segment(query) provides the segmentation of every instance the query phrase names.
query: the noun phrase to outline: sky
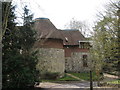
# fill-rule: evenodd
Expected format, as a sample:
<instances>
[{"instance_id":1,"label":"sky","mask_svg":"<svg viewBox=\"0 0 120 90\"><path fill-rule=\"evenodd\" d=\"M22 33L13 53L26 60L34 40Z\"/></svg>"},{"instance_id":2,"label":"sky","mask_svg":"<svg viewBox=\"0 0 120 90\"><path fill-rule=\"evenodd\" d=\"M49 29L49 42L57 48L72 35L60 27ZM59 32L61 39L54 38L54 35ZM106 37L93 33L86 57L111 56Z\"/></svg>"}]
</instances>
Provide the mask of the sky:
<instances>
[{"instance_id":1,"label":"sky","mask_svg":"<svg viewBox=\"0 0 120 90\"><path fill-rule=\"evenodd\" d=\"M21 17L22 13L23 13L22 9L26 3L28 6L28 7L34 15L34 19L37 18L42 17L49 18L52 23L59 29L66 29L65 26L65 25L69 23L72 18L74 18L79 21L86 21L88 25L92 26L94 21L95 21L97 17L96 18L96 14L98 14L98 12L103 12L104 10L105 5L111 1L109 0L13 0L13 4L16 4L17 6L16 11L18 18L18 22L22 22L19 17Z\"/></svg>"}]
</instances>

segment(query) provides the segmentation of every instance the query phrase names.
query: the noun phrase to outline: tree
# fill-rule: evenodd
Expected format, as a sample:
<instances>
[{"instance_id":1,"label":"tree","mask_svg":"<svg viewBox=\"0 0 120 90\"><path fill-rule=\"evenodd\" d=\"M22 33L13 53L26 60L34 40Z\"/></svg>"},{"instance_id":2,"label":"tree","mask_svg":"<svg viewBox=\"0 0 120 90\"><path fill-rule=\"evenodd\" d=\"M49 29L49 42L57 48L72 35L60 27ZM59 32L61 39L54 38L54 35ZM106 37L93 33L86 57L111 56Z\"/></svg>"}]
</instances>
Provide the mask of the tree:
<instances>
[{"instance_id":1,"label":"tree","mask_svg":"<svg viewBox=\"0 0 120 90\"><path fill-rule=\"evenodd\" d=\"M38 75L36 70L37 58L37 52L35 51L33 51L33 46L36 39L34 30L31 29L31 25L29 21L31 20L26 20L29 22L22 26L16 26L16 23L14 22L16 17L14 13L15 7L11 5L10 10L8 22L7 21L7 26L5 34L2 39L3 45L4 45L3 50L3 55L2 53L3 61L2 59L3 75L3 88L19 88L26 87L31 85L33 86L36 80ZM25 14L27 13L25 12L24 12ZM28 18L28 15L27 16ZM4 21L4 18L3 19Z\"/></svg>"},{"instance_id":2,"label":"tree","mask_svg":"<svg viewBox=\"0 0 120 90\"><path fill-rule=\"evenodd\" d=\"M24 23L22 27L20 27L20 33L21 33L19 37L20 37L20 43L22 47L21 48L22 51L26 53L30 51L32 47L33 47L36 40L36 35L35 37L36 33L35 30L32 29L33 21L32 23L33 19L32 21L33 16L34 15L29 13L29 8L28 10L26 5L24 8L24 12L23 16L24 14L23 19L24 20L23 23Z\"/></svg>"},{"instance_id":3,"label":"tree","mask_svg":"<svg viewBox=\"0 0 120 90\"><path fill-rule=\"evenodd\" d=\"M118 52L118 29L119 25L118 24L118 20L116 12L117 12L117 8L113 6L115 5L114 4L117 5L118 2L114 2L114 3L108 5L108 6L105 12L105 15L101 14L100 13L101 17L97 22L94 28L93 27L94 31L94 34L92 38L93 40L93 48L91 49L92 59L94 60L95 66L95 67L100 70L98 70L98 74L102 69L102 71L106 71L110 73L110 72L116 74L117 74L118 70L117 66L118 64L118 60L119 62L118 57L119 57Z\"/></svg>"},{"instance_id":4,"label":"tree","mask_svg":"<svg viewBox=\"0 0 120 90\"><path fill-rule=\"evenodd\" d=\"M71 29L76 29L80 31L83 35L88 36L88 33L90 29L89 28L85 21L79 21L74 18L72 18L72 19L69 23L65 25L66 28Z\"/></svg>"},{"instance_id":5,"label":"tree","mask_svg":"<svg viewBox=\"0 0 120 90\"><path fill-rule=\"evenodd\" d=\"M11 2L6 2L8 3L5 2L1 3L5 5L2 5L2 17L4 17L4 20L2 20L2 37L4 35L7 27L7 23L9 18L10 9L11 5Z\"/></svg>"},{"instance_id":6,"label":"tree","mask_svg":"<svg viewBox=\"0 0 120 90\"><path fill-rule=\"evenodd\" d=\"M18 40L17 34L17 30L15 26L17 24L14 22L15 18L15 13L14 15L15 6L14 8L11 4L10 8L10 12L8 16L9 16L8 19L7 24L7 28L5 29L5 33L2 39L2 42L4 46L3 48L2 55L2 68L3 66L2 71L2 80L3 78L2 82L3 81L2 85L3 83L3 88L10 87L10 83L12 86L12 83L14 88L13 80L15 80L14 77L15 77L14 74L16 71L13 70L16 68L14 64L16 63L15 57L19 55L19 49L17 48L18 44L17 42ZM1 11L4 12L4 5L5 7L7 2L5 3L6 2L2 3L3 10ZM4 17L4 13L1 14L3 14L2 20L3 22L5 18Z\"/></svg>"},{"instance_id":7,"label":"tree","mask_svg":"<svg viewBox=\"0 0 120 90\"><path fill-rule=\"evenodd\" d=\"M36 43L36 34L35 30L32 29L32 24L33 24L32 20L33 22L32 17L33 15L29 13L29 9L27 7L26 5L24 8L24 12L23 16L24 14L23 20L24 18L24 25L18 29L20 29L20 37L19 35L20 39L19 44L22 46L20 47L21 53L24 58L23 61L24 59L24 63L26 70L26 74L25 72L26 81L25 79L24 83L28 83L29 85L29 83L34 84L35 80L37 79L39 80L38 76L37 78L38 74L38 71L36 71L36 65L38 60L37 57L37 51L35 51L33 46L34 46L35 41ZM23 78L24 80L24 77Z\"/></svg>"}]
</instances>

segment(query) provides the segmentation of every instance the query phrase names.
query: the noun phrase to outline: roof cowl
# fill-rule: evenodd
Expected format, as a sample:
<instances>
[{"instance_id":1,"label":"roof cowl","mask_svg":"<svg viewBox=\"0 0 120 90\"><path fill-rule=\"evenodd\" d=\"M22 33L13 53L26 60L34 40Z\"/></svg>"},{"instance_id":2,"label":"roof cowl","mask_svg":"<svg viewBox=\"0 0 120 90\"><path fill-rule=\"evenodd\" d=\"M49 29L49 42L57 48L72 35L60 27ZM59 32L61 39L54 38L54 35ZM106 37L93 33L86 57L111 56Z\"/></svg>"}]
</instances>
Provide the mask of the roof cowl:
<instances>
[{"instance_id":1,"label":"roof cowl","mask_svg":"<svg viewBox=\"0 0 120 90\"><path fill-rule=\"evenodd\" d=\"M44 21L50 22L49 18L47 18L41 17L43 18L39 17L41 18L37 18L33 21L35 22Z\"/></svg>"},{"instance_id":2,"label":"roof cowl","mask_svg":"<svg viewBox=\"0 0 120 90\"><path fill-rule=\"evenodd\" d=\"M35 21L38 20L49 20L49 18L39 17L41 18L36 18Z\"/></svg>"}]
</instances>

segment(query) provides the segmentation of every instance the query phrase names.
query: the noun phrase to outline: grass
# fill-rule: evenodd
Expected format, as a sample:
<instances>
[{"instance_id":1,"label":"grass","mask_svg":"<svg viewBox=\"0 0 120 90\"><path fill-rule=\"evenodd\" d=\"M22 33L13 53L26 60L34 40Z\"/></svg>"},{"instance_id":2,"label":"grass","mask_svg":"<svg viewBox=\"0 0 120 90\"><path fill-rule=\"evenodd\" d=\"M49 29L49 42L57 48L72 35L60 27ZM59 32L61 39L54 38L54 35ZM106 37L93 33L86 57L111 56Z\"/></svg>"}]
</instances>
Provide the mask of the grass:
<instances>
[{"instance_id":1,"label":"grass","mask_svg":"<svg viewBox=\"0 0 120 90\"><path fill-rule=\"evenodd\" d=\"M43 79L42 82L48 82L61 81L78 81L78 80L65 74L64 77L57 79L51 80Z\"/></svg>"},{"instance_id":2,"label":"grass","mask_svg":"<svg viewBox=\"0 0 120 90\"><path fill-rule=\"evenodd\" d=\"M73 76L79 77L79 78L87 81L90 80L90 73L86 72L82 72L84 73L68 73L73 75L75 75ZM92 76L93 81L96 81L97 79L96 73L94 72L93 71Z\"/></svg>"},{"instance_id":3,"label":"grass","mask_svg":"<svg viewBox=\"0 0 120 90\"><path fill-rule=\"evenodd\" d=\"M64 76L64 77L57 79L51 80L47 80L45 79L41 81L43 82L48 82L61 81L79 81L77 79L67 75L66 73ZM73 75L77 77L78 77L83 80L89 81L90 80L90 76L89 73L85 72L81 73L68 73ZM97 80L97 77L94 71L92 74L93 78L92 76L94 82L95 81Z\"/></svg>"},{"instance_id":4,"label":"grass","mask_svg":"<svg viewBox=\"0 0 120 90\"><path fill-rule=\"evenodd\" d=\"M78 81L78 80L65 74L65 76L57 80L62 81Z\"/></svg>"},{"instance_id":5,"label":"grass","mask_svg":"<svg viewBox=\"0 0 120 90\"><path fill-rule=\"evenodd\" d=\"M109 84L120 84L120 80L113 80L115 81L107 82Z\"/></svg>"}]
</instances>

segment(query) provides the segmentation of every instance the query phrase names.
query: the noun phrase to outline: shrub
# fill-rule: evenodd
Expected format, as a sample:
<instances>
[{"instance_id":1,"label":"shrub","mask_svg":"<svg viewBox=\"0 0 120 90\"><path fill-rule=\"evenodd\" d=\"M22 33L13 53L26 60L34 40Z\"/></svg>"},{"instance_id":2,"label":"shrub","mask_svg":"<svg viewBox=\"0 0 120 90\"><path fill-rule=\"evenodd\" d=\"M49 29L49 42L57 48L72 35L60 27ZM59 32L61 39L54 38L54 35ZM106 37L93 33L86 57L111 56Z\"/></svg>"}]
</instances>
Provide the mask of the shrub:
<instances>
[{"instance_id":1,"label":"shrub","mask_svg":"<svg viewBox=\"0 0 120 90\"><path fill-rule=\"evenodd\" d=\"M48 79L49 80L58 79L60 75L60 73L56 72L46 72L41 74L41 79Z\"/></svg>"}]
</instances>

